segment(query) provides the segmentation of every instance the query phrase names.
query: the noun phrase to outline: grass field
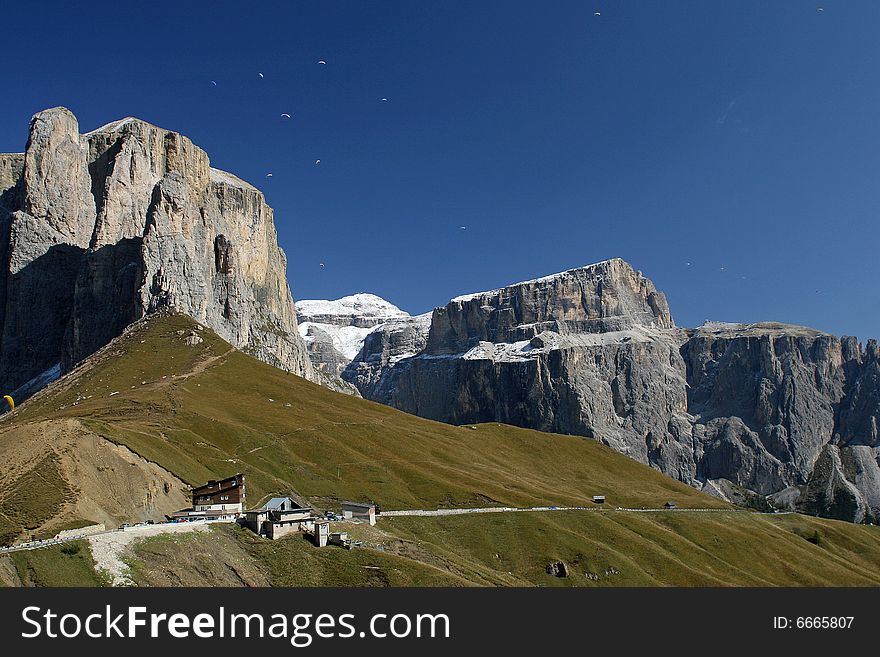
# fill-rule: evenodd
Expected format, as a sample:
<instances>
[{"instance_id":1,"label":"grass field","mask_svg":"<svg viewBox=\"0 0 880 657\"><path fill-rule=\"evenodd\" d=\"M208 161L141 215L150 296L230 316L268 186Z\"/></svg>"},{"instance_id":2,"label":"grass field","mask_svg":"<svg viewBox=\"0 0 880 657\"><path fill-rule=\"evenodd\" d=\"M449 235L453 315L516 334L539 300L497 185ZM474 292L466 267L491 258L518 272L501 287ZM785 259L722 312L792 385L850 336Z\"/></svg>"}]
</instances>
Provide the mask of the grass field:
<instances>
[{"instance_id":1,"label":"grass field","mask_svg":"<svg viewBox=\"0 0 880 657\"><path fill-rule=\"evenodd\" d=\"M478 571L485 568L502 575L508 571L516 575L516 584L554 586L831 586L880 586L880 529L794 515L779 516L732 512L704 513L671 512L659 513L562 511L551 513L490 514L478 519L474 516L388 518L381 528L403 539L418 543L422 549ZM568 578L558 578L546 573L547 565L563 561L571 572Z\"/></svg>"},{"instance_id":2,"label":"grass field","mask_svg":"<svg viewBox=\"0 0 880 657\"><path fill-rule=\"evenodd\" d=\"M85 464L75 463L59 474L51 440L40 441L54 426L65 426L65 440L74 441L78 431L132 450L142 461L108 461L102 467L163 470L191 485L243 471L247 477L248 506L255 507L270 495L296 493L322 508L338 509L340 499L373 500L385 509L508 506L588 506L593 495L606 495L608 512L567 511L427 517L382 518L377 527L351 526L349 531L368 546L360 550L316 549L298 535L273 543L232 525L187 535L153 538L135 546L128 557L133 580L142 585L536 586L880 585L880 529L794 515L764 515L742 512L588 439L549 434L497 424L456 427L421 419L372 402L335 393L241 354L185 316L158 316L136 326L80 368L0 421L0 463L29 435L28 451L19 453L16 471L0 470L0 523L6 532L38 531L52 510L71 502L88 482L75 480ZM61 582L103 583L85 558L42 551L4 558L3 582L56 585ZM612 510L617 507L655 508L670 500L682 508L712 508L713 512L634 513ZM548 574L548 564L564 562L569 577ZM108 451L95 442L88 458L100 459ZM192 333L203 339L193 347L184 340Z\"/></svg>"},{"instance_id":3,"label":"grass field","mask_svg":"<svg viewBox=\"0 0 880 657\"><path fill-rule=\"evenodd\" d=\"M18 552L0 557L0 582L7 585L47 587L86 587L105 586L108 581L97 572L86 541L79 540L36 550Z\"/></svg>"},{"instance_id":4,"label":"grass field","mask_svg":"<svg viewBox=\"0 0 880 657\"><path fill-rule=\"evenodd\" d=\"M248 530L232 525L221 525L206 533L200 532L152 538L134 546L129 563L133 579L138 585L161 586L175 585L212 586L463 586L469 582L427 564L395 555L364 549L348 551L340 548L317 548L300 533L275 542L258 537Z\"/></svg>"},{"instance_id":5,"label":"grass field","mask_svg":"<svg viewBox=\"0 0 880 657\"><path fill-rule=\"evenodd\" d=\"M38 420L76 418L98 434L126 446L192 485L241 471L247 475L249 503L255 505L270 494L288 492L291 488L319 504L335 506L340 499L372 500L387 508L426 508L503 505L581 505L595 494L605 494L611 506L658 506L671 499L681 506L722 507L726 505L598 443L578 437L554 435L497 424L457 427L426 420L365 400L338 394L236 352L209 330L198 331L204 342L192 348L183 340L195 324L185 316L157 317L123 337L97 358L93 366L64 380L52 391L23 405L13 420L0 423L0 442L14 426Z\"/></svg>"},{"instance_id":6,"label":"grass field","mask_svg":"<svg viewBox=\"0 0 880 657\"><path fill-rule=\"evenodd\" d=\"M334 547L318 549L300 534L270 542L234 525L215 526L212 532L153 538L135 546L131 559L133 578L139 585L258 586L470 586L880 586L880 529L794 515L779 516L729 512L707 514L562 511L558 512L391 518L382 520L376 527L345 524L338 526L364 542L365 547L347 551ZM567 577L557 577L547 572L548 564L565 563Z\"/></svg>"}]
</instances>

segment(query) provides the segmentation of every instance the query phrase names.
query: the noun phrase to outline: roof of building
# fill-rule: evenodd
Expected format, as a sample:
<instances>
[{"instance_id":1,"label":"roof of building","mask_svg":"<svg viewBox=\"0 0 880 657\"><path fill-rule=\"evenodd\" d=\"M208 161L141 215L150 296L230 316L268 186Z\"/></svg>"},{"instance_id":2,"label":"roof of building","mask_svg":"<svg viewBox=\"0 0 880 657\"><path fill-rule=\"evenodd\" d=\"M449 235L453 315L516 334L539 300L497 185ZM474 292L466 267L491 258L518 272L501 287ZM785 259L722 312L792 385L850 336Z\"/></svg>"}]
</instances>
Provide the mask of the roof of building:
<instances>
[{"instance_id":1,"label":"roof of building","mask_svg":"<svg viewBox=\"0 0 880 657\"><path fill-rule=\"evenodd\" d=\"M282 506L288 503L292 506L295 504L290 497L274 497L269 500L265 505L265 509L277 509Z\"/></svg>"},{"instance_id":2,"label":"roof of building","mask_svg":"<svg viewBox=\"0 0 880 657\"><path fill-rule=\"evenodd\" d=\"M203 494L210 494L220 492L224 492L229 489L238 488L239 481L242 485L244 482L244 475L240 473L230 477L220 480L210 480L205 484L193 488L192 492L194 495Z\"/></svg>"},{"instance_id":3,"label":"roof of building","mask_svg":"<svg viewBox=\"0 0 880 657\"><path fill-rule=\"evenodd\" d=\"M375 503L363 503L347 501L343 501L342 504L343 507L347 506L352 507L364 508L366 509L370 508L375 507Z\"/></svg>"}]
</instances>

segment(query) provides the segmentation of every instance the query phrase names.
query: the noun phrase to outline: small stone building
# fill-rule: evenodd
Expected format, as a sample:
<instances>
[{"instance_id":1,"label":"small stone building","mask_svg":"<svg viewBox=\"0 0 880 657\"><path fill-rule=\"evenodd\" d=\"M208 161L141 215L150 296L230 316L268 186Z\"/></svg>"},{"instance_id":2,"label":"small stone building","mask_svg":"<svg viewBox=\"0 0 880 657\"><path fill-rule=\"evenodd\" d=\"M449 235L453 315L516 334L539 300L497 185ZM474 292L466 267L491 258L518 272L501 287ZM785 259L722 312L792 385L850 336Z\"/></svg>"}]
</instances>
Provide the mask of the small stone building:
<instances>
[{"instance_id":1,"label":"small stone building","mask_svg":"<svg viewBox=\"0 0 880 657\"><path fill-rule=\"evenodd\" d=\"M283 511L268 511L268 519L263 525L268 538L275 540L292 533L297 533L314 526L314 521L312 518L312 509L308 508L296 508Z\"/></svg>"},{"instance_id":2,"label":"small stone building","mask_svg":"<svg viewBox=\"0 0 880 657\"><path fill-rule=\"evenodd\" d=\"M324 547L328 545L330 532L329 531L329 522L325 521L316 521L314 527L314 541L317 547Z\"/></svg>"},{"instance_id":3,"label":"small stone building","mask_svg":"<svg viewBox=\"0 0 880 657\"><path fill-rule=\"evenodd\" d=\"M271 504L277 508L265 508L250 510L245 513L242 524L255 533L274 540L295 532L314 530L315 521L312 508L294 506L290 508L287 502L272 504L272 499L267 505ZM289 498L274 498L285 500L289 501Z\"/></svg>"},{"instance_id":4,"label":"small stone building","mask_svg":"<svg viewBox=\"0 0 880 657\"><path fill-rule=\"evenodd\" d=\"M342 512L344 520L350 520L368 523L371 525L376 525L376 506L372 503L361 503L346 501L342 502Z\"/></svg>"}]
</instances>

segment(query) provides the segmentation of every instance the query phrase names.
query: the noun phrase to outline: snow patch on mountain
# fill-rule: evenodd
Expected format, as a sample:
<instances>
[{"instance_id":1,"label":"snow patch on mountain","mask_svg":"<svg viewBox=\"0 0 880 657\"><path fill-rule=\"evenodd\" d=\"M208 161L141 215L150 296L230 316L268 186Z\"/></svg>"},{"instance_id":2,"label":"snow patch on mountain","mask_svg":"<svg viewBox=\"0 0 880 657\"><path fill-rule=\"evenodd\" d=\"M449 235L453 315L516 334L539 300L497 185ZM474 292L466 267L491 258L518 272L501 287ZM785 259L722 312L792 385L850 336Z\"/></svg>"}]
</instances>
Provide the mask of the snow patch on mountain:
<instances>
[{"instance_id":1,"label":"snow patch on mountain","mask_svg":"<svg viewBox=\"0 0 880 657\"><path fill-rule=\"evenodd\" d=\"M357 357L363 347L366 337L375 330L390 322L408 321L412 319L410 315L393 304L375 294L359 293L334 300L303 300L296 303L299 332L305 342L313 363L318 369L338 376L346 365Z\"/></svg>"},{"instance_id":2,"label":"snow patch on mountain","mask_svg":"<svg viewBox=\"0 0 880 657\"><path fill-rule=\"evenodd\" d=\"M354 316L367 319L385 320L396 317L409 317L409 314L377 295L366 293L360 293L333 300L303 300L295 303L298 315L306 321L312 321L319 317L325 318L336 317L342 318Z\"/></svg>"},{"instance_id":3,"label":"snow patch on mountain","mask_svg":"<svg viewBox=\"0 0 880 657\"><path fill-rule=\"evenodd\" d=\"M313 322L303 322L298 325L299 333L308 346L321 335L312 329L317 329L330 336L333 348L350 361L355 358L360 351L367 335L377 327L340 326L333 324L329 324Z\"/></svg>"}]
</instances>

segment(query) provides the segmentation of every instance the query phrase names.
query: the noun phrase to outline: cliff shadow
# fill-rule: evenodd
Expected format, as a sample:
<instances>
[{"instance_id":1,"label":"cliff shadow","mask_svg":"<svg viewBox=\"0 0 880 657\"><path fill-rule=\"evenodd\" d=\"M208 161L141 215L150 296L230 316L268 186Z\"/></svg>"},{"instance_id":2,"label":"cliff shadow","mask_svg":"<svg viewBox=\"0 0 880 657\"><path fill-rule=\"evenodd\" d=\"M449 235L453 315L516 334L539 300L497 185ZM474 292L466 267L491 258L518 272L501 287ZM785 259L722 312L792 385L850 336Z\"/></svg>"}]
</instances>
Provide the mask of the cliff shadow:
<instances>
[{"instance_id":1,"label":"cliff shadow","mask_svg":"<svg viewBox=\"0 0 880 657\"><path fill-rule=\"evenodd\" d=\"M64 337L62 366L66 370L104 346L120 334L127 326L141 317L143 313L139 301L138 291L143 283L142 238L129 238L112 245L107 245L84 253L74 287L73 307Z\"/></svg>"},{"instance_id":2,"label":"cliff shadow","mask_svg":"<svg viewBox=\"0 0 880 657\"><path fill-rule=\"evenodd\" d=\"M0 389L13 391L45 371L62 362L62 349L65 330L71 316L76 280L83 254L81 247L63 244L52 246L42 255L14 274L8 274L8 257L4 268L6 297L0 346Z\"/></svg>"}]
</instances>

